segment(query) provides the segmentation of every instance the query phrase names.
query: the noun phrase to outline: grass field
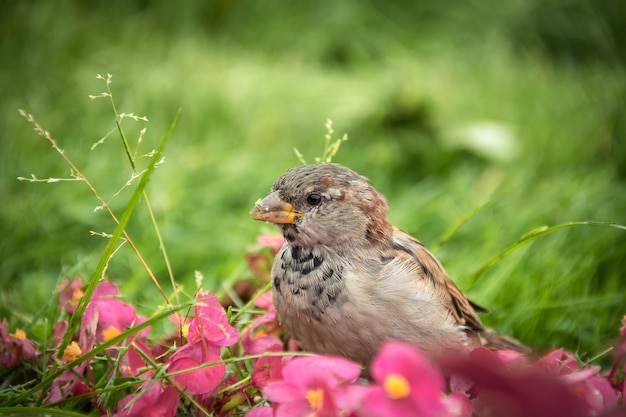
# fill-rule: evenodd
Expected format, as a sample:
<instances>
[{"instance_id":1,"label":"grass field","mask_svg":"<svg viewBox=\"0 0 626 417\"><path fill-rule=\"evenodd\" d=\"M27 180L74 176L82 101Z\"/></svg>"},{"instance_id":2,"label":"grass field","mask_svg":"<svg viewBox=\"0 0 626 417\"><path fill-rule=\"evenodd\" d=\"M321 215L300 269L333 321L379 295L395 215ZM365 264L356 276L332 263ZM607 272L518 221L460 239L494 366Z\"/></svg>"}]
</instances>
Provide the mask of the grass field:
<instances>
[{"instance_id":1,"label":"grass field","mask_svg":"<svg viewBox=\"0 0 626 417\"><path fill-rule=\"evenodd\" d=\"M8 5L1 18L0 131L3 151L0 155L0 229L0 315L26 328L44 314L54 287L65 277L90 276L107 241L88 232L111 232L114 225L82 182L32 183L16 181L17 176L69 177L69 167L16 111L20 108L33 114L107 201L132 174L116 130L96 149L90 148L116 126L108 99L89 100L106 88L96 74L113 73L112 91L119 111L148 117L149 122L124 119L123 126L133 147L141 129L148 127L138 153L146 153L156 146L180 107L182 115L161 164L147 189L178 283L192 294L196 269L204 275L206 289L221 291L223 284L246 274L243 255L255 245L255 236L275 229L251 220L247 212L285 170L300 163L292 150L296 147L310 162L323 151L326 118L332 119L336 137L349 134L335 160L365 175L388 198L392 222L432 246L452 277L471 298L492 311L483 321L535 347L565 346L588 359L608 346L626 309L626 231L611 227L585 224L553 232L515 251L473 282L473 274L530 230L576 221L626 224L626 81L619 23L621 3L573 1L562 7L556 2L512 2L495 10L484 2L435 6L348 1L328 9L321 4L190 2L173 10L170 2L121 2L94 7L66 0ZM112 261L107 275L144 314L150 314L162 300L133 253L125 246ZM158 242L145 208L139 209L127 230L168 293L172 292ZM120 211L132 192L131 186L114 199L111 207Z\"/></svg>"}]
</instances>

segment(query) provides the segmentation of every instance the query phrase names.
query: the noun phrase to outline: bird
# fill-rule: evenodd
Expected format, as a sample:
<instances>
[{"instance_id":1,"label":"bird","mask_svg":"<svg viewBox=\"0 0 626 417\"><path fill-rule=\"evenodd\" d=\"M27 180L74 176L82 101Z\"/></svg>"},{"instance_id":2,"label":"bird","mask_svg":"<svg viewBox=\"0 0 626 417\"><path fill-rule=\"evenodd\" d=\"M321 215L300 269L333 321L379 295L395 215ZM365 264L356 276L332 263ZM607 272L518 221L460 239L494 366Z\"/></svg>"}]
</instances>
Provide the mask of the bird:
<instances>
[{"instance_id":1,"label":"bird","mask_svg":"<svg viewBox=\"0 0 626 417\"><path fill-rule=\"evenodd\" d=\"M448 275L442 265L420 241L390 223L387 214L388 205L385 197L372 186L367 178L342 165L335 163L321 163L291 168L277 180L266 197L258 200L250 212L252 219L276 224L281 230L285 243L275 257L271 271L272 296L281 325L303 350L323 354L342 356L367 367L384 343L393 340L411 344L428 357L434 357L445 351L465 350L491 343L497 348L512 348L521 352L526 348L518 342L484 327L477 313L487 313L486 309L469 300Z\"/></svg>"}]
</instances>

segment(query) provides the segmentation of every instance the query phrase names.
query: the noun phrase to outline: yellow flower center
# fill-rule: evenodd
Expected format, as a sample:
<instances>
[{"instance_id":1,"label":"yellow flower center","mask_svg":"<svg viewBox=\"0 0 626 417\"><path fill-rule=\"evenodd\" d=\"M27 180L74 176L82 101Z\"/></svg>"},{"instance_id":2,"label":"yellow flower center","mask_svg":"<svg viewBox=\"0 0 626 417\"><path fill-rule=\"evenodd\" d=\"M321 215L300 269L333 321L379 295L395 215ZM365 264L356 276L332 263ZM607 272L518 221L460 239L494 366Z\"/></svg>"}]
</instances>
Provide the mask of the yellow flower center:
<instances>
[{"instance_id":1,"label":"yellow flower center","mask_svg":"<svg viewBox=\"0 0 626 417\"><path fill-rule=\"evenodd\" d=\"M82 290L78 288L79 289L75 289L72 294L72 304L75 305L77 304L80 299L84 294Z\"/></svg>"},{"instance_id":2,"label":"yellow flower center","mask_svg":"<svg viewBox=\"0 0 626 417\"><path fill-rule=\"evenodd\" d=\"M400 375L396 374L390 374L385 377L384 383L384 387L387 394L391 399L400 399L408 397L411 391L411 388L406 378Z\"/></svg>"},{"instance_id":3,"label":"yellow flower center","mask_svg":"<svg viewBox=\"0 0 626 417\"><path fill-rule=\"evenodd\" d=\"M113 326L111 326L106 329L102 331L104 342L107 342L119 335L121 332L120 330Z\"/></svg>"},{"instance_id":4,"label":"yellow flower center","mask_svg":"<svg viewBox=\"0 0 626 417\"><path fill-rule=\"evenodd\" d=\"M183 324L182 328L181 326L182 335L184 338L188 338L189 333L189 329L190 325L188 324Z\"/></svg>"},{"instance_id":5,"label":"yellow flower center","mask_svg":"<svg viewBox=\"0 0 626 417\"><path fill-rule=\"evenodd\" d=\"M21 339L26 339L27 336L26 335L25 331L21 330L23 329L16 328L14 335L16 338Z\"/></svg>"},{"instance_id":6,"label":"yellow flower center","mask_svg":"<svg viewBox=\"0 0 626 417\"><path fill-rule=\"evenodd\" d=\"M308 402L311 409L313 410L317 410L321 409L323 405L324 395L323 390L320 388L316 389L312 389L308 390L305 396Z\"/></svg>"},{"instance_id":7,"label":"yellow flower center","mask_svg":"<svg viewBox=\"0 0 626 417\"><path fill-rule=\"evenodd\" d=\"M260 329L256 333L253 337L255 339L259 339L259 338L267 336L268 334L264 331Z\"/></svg>"},{"instance_id":8,"label":"yellow flower center","mask_svg":"<svg viewBox=\"0 0 626 417\"><path fill-rule=\"evenodd\" d=\"M82 355L82 351L80 347L77 342L73 341L65 348L63 355L63 359L68 363L72 362Z\"/></svg>"}]
</instances>

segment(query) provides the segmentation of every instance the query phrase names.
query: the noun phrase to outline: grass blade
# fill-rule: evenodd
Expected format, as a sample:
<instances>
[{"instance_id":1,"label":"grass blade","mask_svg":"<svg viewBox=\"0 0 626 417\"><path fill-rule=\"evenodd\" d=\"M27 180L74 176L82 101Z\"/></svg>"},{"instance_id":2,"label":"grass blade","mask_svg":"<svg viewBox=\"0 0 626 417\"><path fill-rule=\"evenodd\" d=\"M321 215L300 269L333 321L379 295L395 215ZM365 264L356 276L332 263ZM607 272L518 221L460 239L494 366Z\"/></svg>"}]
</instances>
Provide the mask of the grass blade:
<instances>
[{"instance_id":1,"label":"grass blade","mask_svg":"<svg viewBox=\"0 0 626 417\"><path fill-rule=\"evenodd\" d=\"M437 244L431 247L431 251L435 252L449 240L458 230L479 212L483 208L489 203L489 200L485 200L477 206L463 216L448 229L444 233Z\"/></svg>"},{"instance_id":2,"label":"grass blade","mask_svg":"<svg viewBox=\"0 0 626 417\"><path fill-rule=\"evenodd\" d=\"M96 268L89 281L83 297L80 300L68 324L68 329L58 349L57 358L60 360L65 349L71 341L73 335L79 327L81 319L84 313L94 291L98 283L103 276L111 257L122 234L131 217L156 166L161 159L165 148L175 128L181 112L179 110L170 125L167 131L163 137L146 171L142 177L128 202L120 219L104 251ZM55 373L56 367L54 364L50 372Z\"/></svg>"},{"instance_id":3,"label":"grass blade","mask_svg":"<svg viewBox=\"0 0 626 417\"><path fill-rule=\"evenodd\" d=\"M614 223L607 222L585 221L579 222L570 222L550 227L544 226L534 229L524 235L517 241L506 248L497 255L488 261L477 271L470 277L467 283L468 288L477 282L477 281L484 273L513 252L538 238L566 228L592 225L593 226L601 226L614 228L624 230L626 231L626 226Z\"/></svg>"}]
</instances>

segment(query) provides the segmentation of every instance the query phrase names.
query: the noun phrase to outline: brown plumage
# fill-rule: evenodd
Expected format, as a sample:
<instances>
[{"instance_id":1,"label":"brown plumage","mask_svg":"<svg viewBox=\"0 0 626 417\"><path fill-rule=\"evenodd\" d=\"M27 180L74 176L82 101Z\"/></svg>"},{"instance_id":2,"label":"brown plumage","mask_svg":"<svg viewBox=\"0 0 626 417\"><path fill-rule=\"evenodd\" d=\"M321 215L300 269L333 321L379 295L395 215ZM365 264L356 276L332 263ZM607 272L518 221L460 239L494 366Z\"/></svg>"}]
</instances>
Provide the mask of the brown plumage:
<instances>
[{"instance_id":1,"label":"brown plumage","mask_svg":"<svg viewBox=\"0 0 626 417\"><path fill-rule=\"evenodd\" d=\"M431 357L446 349L460 349L487 344L492 340L507 348L523 346L485 329L476 313L487 311L468 300L449 277L440 263L418 240L390 224L386 215L387 205L385 198L372 187L365 178L338 164L305 165L289 170L277 180L267 197L257 203L251 212L253 219L276 223L287 241L275 258L272 270L273 298L282 324L293 338L306 350L322 353L341 355L367 366L383 342L391 339L409 342Z\"/></svg>"}]
</instances>

